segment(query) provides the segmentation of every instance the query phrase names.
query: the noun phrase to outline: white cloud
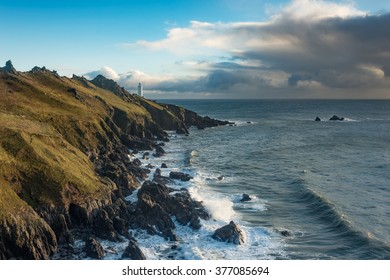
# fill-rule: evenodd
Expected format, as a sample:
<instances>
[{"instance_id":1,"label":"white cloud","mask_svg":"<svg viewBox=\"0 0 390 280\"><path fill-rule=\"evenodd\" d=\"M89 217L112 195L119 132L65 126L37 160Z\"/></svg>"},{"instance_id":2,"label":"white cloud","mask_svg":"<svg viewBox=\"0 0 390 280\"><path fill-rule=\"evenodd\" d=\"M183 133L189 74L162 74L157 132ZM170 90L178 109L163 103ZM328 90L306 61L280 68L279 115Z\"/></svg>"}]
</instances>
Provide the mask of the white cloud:
<instances>
[{"instance_id":1,"label":"white cloud","mask_svg":"<svg viewBox=\"0 0 390 280\"><path fill-rule=\"evenodd\" d=\"M356 9L352 2L337 3L323 0L294 0L274 13L268 21L254 22L215 23L192 21L188 27L175 27L170 29L165 39L154 41L139 41L126 46L150 51L168 51L177 56L176 66L186 70L193 69L194 75L181 77L169 76L149 76L143 73L131 72L119 75L119 81L123 84L127 84L137 79L144 80L149 84L151 90L162 92L188 92L195 93L232 94L239 91L244 92L249 96L264 94L268 97L294 92L307 96L316 90L315 94L329 92L332 96L336 93L342 96L360 96L374 92L382 97L388 96L387 89L390 84L390 28L390 14L368 15L363 11Z\"/></svg>"}]
</instances>

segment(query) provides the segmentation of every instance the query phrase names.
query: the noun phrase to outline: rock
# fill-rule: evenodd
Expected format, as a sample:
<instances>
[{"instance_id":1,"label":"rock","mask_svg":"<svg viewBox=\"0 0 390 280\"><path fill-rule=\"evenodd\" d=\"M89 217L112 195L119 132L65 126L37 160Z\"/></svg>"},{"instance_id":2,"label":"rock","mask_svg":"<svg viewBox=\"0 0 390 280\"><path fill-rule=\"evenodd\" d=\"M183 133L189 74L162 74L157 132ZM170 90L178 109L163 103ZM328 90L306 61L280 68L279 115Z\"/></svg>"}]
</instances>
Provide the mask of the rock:
<instances>
[{"instance_id":1,"label":"rock","mask_svg":"<svg viewBox=\"0 0 390 280\"><path fill-rule=\"evenodd\" d=\"M251 197L247 194L243 194L242 197L243 198L239 201L244 202L251 201Z\"/></svg>"},{"instance_id":2,"label":"rock","mask_svg":"<svg viewBox=\"0 0 390 280\"><path fill-rule=\"evenodd\" d=\"M137 208L140 213L135 219L133 223L137 226L147 230L150 234L159 234L172 241L178 240L173 231L175 226L170 216L175 216L176 220L183 225L188 225L194 229L198 229L201 227L200 218L205 219L209 218L208 214L201 203L192 200L187 190L179 192L162 184L146 181L142 186L137 195L138 197ZM172 194L173 190L176 193Z\"/></svg>"},{"instance_id":3,"label":"rock","mask_svg":"<svg viewBox=\"0 0 390 280\"><path fill-rule=\"evenodd\" d=\"M333 121L343 121L344 119L342 116L341 118L335 115L334 115L328 120Z\"/></svg>"},{"instance_id":4,"label":"rock","mask_svg":"<svg viewBox=\"0 0 390 280\"><path fill-rule=\"evenodd\" d=\"M17 72L15 68L14 68L12 63L11 60L8 60L5 65L4 67L0 67L0 71L1 70L7 73L13 74L17 74Z\"/></svg>"},{"instance_id":5,"label":"rock","mask_svg":"<svg viewBox=\"0 0 390 280\"><path fill-rule=\"evenodd\" d=\"M161 168L168 168L167 164L166 163L162 163L161 166Z\"/></svg>"},{"instance_id":6,"label":"rock","mask_svg":"<svg viewBox=\"0 0 390 280\"><path fill-rule=\"evenodd\" d=\"M136 159L133 160L133 164L136 166L138 166L138 167L142 165L142 162L140 160L136 158Z\"/></svg>"},{"instance_id":7,"label":"rock","mask_svg":"<svg viewBox=\"0 0 390 280\"><path fill-rule=\"evenodd\" d=\"M141 260L146 260L146 257L138 246L136 242L132 239L130 239L129 244L122 255L122 259Z\"/></svg>"},{"instance_id":8,"label":"rock","mask_svg":"<svg viewBox=\"0 0 390 280\"><path fill-rule=\"evenodd\" d=\"M143 160L147 159L150 154L149 152L145 152L142 157L142 159L145 159Z\"/></svg>"},{"instance_id":9,"label":"rock","mask_svg":"<svg viewBox=\"0 0 390 280\"><path fill-rule=\"evenodd\" d=\"M285 230L284 230L280 232L282 236L286 237L290 237L291 235L291 233L289 231Z\"/></svg>"},{"instance_id":10,"label":"rock","mask_svg":"<svg viewBox=\"0 0 390 280\"><path fill-rule=\"evenodd\" d=\"M104 210L98 210L98 212L95 218L94 219L93 225L94 231L97 237L104 239L107 239L111 241L118 241L119 239L117 234L114 228L113 222L109 217L108 213Z\"/></svg>"},{"instance_id":11,"label":"rock","mask_svg":"<svg viewBox=\"0 0 390 280\"><path fill-rule=\"evenodd\" d=\"M321 119L317 116L315 119L315 121L321 121Z\"/></svg>"},{"instance_id":12,"label":"rock","mask_svg":"<svg viewBox=\"0 0 390 280\"><path fill-rule=\"evenodd\" d=\"M241 229L232 221L229 224L220 228L215 231L212 237L217 240L230 243L235 243L233 244L239 245L244 243L244 235Z\"/></svg>"},{"instance_id":13,"label":"rock","mask_svg":"<svg viewBox=\"0 0 390 280\"><path fill-rule=\"evenodd\" d=\"M149 164L145 166L145 167L149 169L153 169L155 167L153 165L149 163Z\"/></svg>"},{"instance_id":14,"label":"rock","mask_svg":"<svg viewBox=\"0 0 390 280\"><path fill-rule=\"evenodd\" d=\"M223 181L224 177L223 175L220 176L216 178L221 181L222 179Z\"/></svg>"},{"instance_id":15,"label":"rock","mask_svg":"<svg viewBox=\"0 0 390 280\"><path fill-rule=\"evenodd\" d=\"M188 129L185 127L180 127L176 129L176 134L184 135L188 135L189 133Z\"/></svg>"},{"instance_id":16,"label":"rock","mask_svg":"<svg viewBox=\"0 0 390 280\"><path fill-rule=\"evenodd\" d=\"M155 154L152 154L156 157L160 157L165 155L166 153L164 149L160 146L159 145L156 149Z\"/></svg>"},{"instance_id":17,"label":"rock","mask_svg":"<svg viewBox=\"0 0 390 280\"><path fill-rule=\"evenodd\" d=\"M115 216L112 221L113 221L113 225L115 230L123 236L128 237L128 226L127 222L123 219L117 216Z\"/></svg>"},{"instance_id":18,"label":"rock","mask_svg":"<svg viewBox=\"0 0 390 280\"><path fill-rule=\"evenodd\" d=\"M85 245L85 251L88 257L95 259L103 259L104 257L104 252L103 248L99 242L94 238L92 237L90 237L86 240Z\"/></svg>"},{"instance_id":19,"label":"rock","mask_svg":"<svg viewBox=\"0 0 390 280\"><path fill-rule=\"evenodd\" d=\"M171 171L173 172L170 172L169 176L172 180L173 179L184 181L188 181L194 178L188 174L186 174L181 172L177 172Z\"/></svg>"}]
</instances>

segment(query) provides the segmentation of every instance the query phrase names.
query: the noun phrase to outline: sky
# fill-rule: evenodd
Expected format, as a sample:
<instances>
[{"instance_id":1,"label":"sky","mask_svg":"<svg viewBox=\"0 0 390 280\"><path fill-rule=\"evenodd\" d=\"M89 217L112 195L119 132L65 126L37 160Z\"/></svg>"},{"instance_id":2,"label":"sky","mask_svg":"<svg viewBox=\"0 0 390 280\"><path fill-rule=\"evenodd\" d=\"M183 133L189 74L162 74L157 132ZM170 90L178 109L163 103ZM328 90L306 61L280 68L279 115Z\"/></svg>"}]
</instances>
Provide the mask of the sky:
<instances>
[{"instance_id":1,"label":"sky","mask_svg":"<svg viewBox=\"0 0 390 280\"><path fill-rule=\"evenodd\" d=\"M121 1L109 0L8 1L0 0L0 63L11 59L16 70L27 71L36 66L44 66L65 76L79 75L92 79L98 74L102 74L135 93L138 82L142 82L146 97L155 99L172 98L253 98L282 99L305 98L338 99L367 99L390 98L390 1L376 0L165 0L133 0Z\"/></svg>"}]
</instances>

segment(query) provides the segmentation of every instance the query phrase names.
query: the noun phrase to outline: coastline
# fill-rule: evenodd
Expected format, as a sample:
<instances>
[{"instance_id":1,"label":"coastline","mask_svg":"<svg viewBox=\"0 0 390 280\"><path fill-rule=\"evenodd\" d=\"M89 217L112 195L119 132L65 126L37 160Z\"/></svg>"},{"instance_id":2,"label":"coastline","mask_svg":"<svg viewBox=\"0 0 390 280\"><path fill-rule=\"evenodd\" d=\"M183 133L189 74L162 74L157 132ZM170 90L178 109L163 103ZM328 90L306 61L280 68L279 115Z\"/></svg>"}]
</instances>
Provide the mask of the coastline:
<instances>
[{"instance_id":1,"label":"coastline","mask_svg":"<svg viewBox=\"0 0 390 280\"><path fill-rule=\"evenodd\" d=\"M208 215L185 192L172 197L168 194L172 191L165 186L146 182L142 188L140 182L147 178L150 170L141 166L142 162L138 159L129 159L129 148L133 152L148 151L156 156L164 156L163 144L169 140L166 131L172 130L181 135L188 135L188 128L194 126L201 130L210 127L230 124L229 122L215 120L174 105L159 104L130 93L113 81L101 76L89 81L83 77L61 77L54 71L38 66L27 72L18 72L9 60L4 67L0 68L0 86L5 90L0 93L1 102L0 111L0 159L3 163L0 170L1 195L0 202L0 259L59 259L78 259L81 252L76 243L86 242L90 255L96 258L102 258L102 248L95 237L115 242L129 239L129 249L125 258L143 258L135 242L128 234L129 227L140 227L152 234L157 234L174 241L172 214L183 224L190 223L193 228L199 227L199 219ZM140 187L143 193L139 203L133 205L124 199ZM130 249L138 252L135 257ZM160 183L168 179L160 177Z\"/></svg>"}]
</instances>

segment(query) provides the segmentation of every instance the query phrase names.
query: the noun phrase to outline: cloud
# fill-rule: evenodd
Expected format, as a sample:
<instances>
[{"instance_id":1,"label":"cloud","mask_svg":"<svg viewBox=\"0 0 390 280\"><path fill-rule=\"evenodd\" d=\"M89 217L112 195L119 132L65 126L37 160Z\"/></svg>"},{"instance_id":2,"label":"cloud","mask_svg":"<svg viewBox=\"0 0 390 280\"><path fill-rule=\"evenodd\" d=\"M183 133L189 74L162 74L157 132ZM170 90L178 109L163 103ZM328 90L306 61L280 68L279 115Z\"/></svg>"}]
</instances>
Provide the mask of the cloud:
<instances>
[{"instance_id":1,"label":"cloud","mask_svg":"<svg viewBox=\"0 0 390 280\"><path fill-rule=\"evenodd\" d=\"M193 93L202 92L231 95L245 89L247 96L270 97L274 94L280 95L284 92L286 96L291 97L291 93L299 95L311 94L315 97L319 92L335 97L370 97L371 92L375 92L375 97L389 97L387 89L390 85L390 13L371 15L357 9L349 2L343 4L320 0L294 0L270 17L269 21L257 22L213 23L193 21L186 27L176 27L169 30L166 38L156 41L139 41L126 46L133 48L141 48L151 51L168 51L180 57L180 61L177 65L198 70L198 76L154 78L149 77L151 89L162 92L183 92ZM225 58L216 62L211 60L217 56ZM199 58L203 63L195 63L193 57Z\"/></svg>"},{"instance_id":2,"label":"cloud","mask_svg":"<svg viewBox=\"0 0 390 280\"><path fill-rule=\"evenodd\" d=\"M115 72L112 68L105 66L101 68L101 69L84 74L85 77L89 79L94 79L96 76L101 75L105 76L107 78L117 81L120 79L120 75Z\"/></svg>"}]
</instances>

